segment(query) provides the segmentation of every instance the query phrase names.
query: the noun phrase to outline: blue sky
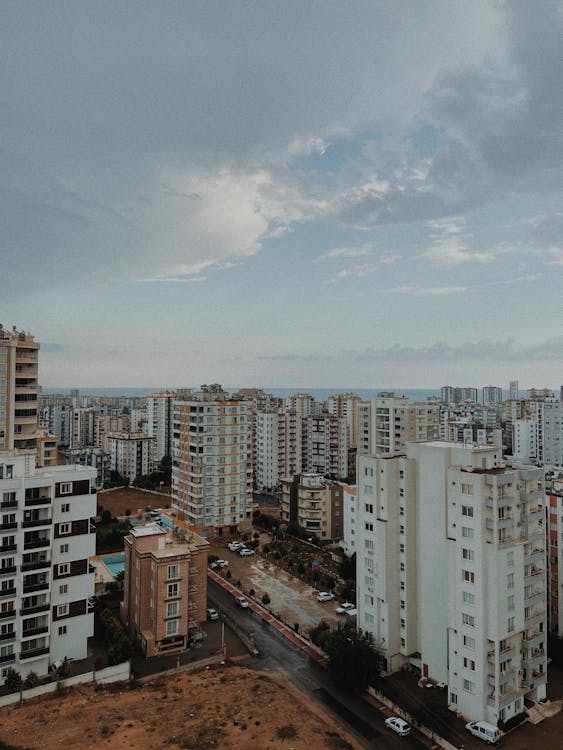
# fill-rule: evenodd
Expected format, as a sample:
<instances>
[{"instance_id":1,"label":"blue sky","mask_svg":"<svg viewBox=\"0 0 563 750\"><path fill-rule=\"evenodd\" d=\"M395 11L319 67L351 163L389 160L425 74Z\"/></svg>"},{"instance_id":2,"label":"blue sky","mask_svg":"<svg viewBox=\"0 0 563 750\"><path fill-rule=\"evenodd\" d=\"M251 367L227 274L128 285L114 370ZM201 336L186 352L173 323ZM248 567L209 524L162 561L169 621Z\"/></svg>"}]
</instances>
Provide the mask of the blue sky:
<instances>
[{"instance_id":1,"label":"blue sky","mask_svg":"<svg viewBox=\"0 0 563 750\"><path fill-rule=\"evenodd\" d=\"M434 387L445 383L556 386L563 382L563 87L563 14L560 3L434 0L373 2L193 2L150 3L22 2L1 7L0 28L4 62L0 70L0 181L1 273L0 322L32 331L43 344L40 379L45 386L173 386L215 381L240 385L289 386Z\"/></svg>"}]
</instances>

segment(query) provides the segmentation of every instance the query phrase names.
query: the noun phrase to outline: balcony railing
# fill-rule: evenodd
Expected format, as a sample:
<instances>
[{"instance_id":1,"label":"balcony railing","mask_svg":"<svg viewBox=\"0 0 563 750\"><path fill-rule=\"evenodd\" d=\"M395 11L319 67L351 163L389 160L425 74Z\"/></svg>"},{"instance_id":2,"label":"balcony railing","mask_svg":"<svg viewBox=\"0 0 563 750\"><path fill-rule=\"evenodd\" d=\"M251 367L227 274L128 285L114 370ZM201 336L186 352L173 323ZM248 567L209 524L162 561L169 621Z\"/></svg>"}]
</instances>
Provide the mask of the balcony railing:
<instances>
[{"instance_id":1,"label":"balcony railing","mask_svg":"<svg viewBox=\"0 0 563 750\"><path fill-rule=\"evenodd\" d=\"M51 497L48 496L44 497L40 497L36 498L34 497L25 499L25 506L27 507L44 505L51 504Z\"/></svg>"},{"instance_id":2,"label":"balcony railing","mask_svg":"<svg viewBox=\"0 0 563 750\"><path fill-rule=\"evenodd\" d=\"M35 636L47 633L49 629L47 625L34 628L31 628L27 630L22 632L22 638L32 637Z\"/></svg>"},{"instance_id":3,"label":"balcony railing","mask_svg":"<svg viewBox=\"0 0 563 750\"><path fill-rule=\"evenodd\" d=\"M15 498L14 500L8 500L0 501L0 510L5 509L14 508L18 506L18 502Z\"/></svg>"},{"instance_id":4,"label":"balcony railing","mask_svg":"<svg viewBox=\"0 0 563 750\"><path fill-rule=\"evenodd\" d=\"M48 581L44 582L40 582L28 584L24 583L23 588L23 594L30 593L39 591L48 590L50 585Z\"/></svg>"},{"instance_id":5,"label":"balcony railing","mask_svg":"<svg viewBox=\"0 0 563 750\"><path fill-rule=\"evenodd\" d=\"M19 610L22 617L36 614L48 611L50 610L50 603L44 603L46 604L37 605L33 607L27 607Z\"/></svg>"},{"instance_id":6,"label":"balcony railing","mask_svg":"<svg viewBox=\"0 0 563 750\"><path fill-rule=\"evenodd\" d=\"M15 522L12 522L0 523L0 531L8 530L17 528L17 522L13 521Z\"/></svg>"},{"instance_id":7,"label":"balcony railing","mask_svg":"<svg viewBox=\"0 0 563 750\"><path fill-rule=\"evenodd\" d=\"M10 663L15 661L16 655L15 653L11 653L13 654L0 655L0 664Z\"/></svg>"},{"instance_id":8,"label":"balcony railing","mask_svg":"<svg viewBox=\"0 0 563 750\"><path fill-rule=\"evenodd\" d=\"M49 568L51 564L51 560L35 560L33 561L23 562L21 566L21 570L25 572L26 571L38 570L42 569Z\"/></svg>"},{"instance_id":9,"label":"balcony railing","mask_svg":"<svg viewBox=\"0 0 563 750\"><path fill-rule=\"evenodd\" d=\"M44 647L42 648L38 648L20 652L20 661L38 658L45 655L49 653L49 647Z\"/></svg>"},{"instance_id":10,"label":"balcony railing","mask_svg":"<svg viewBox=\"0 0 563 750\"><path fill-rule=\"evenodd\" d=\"M14 587L9 587L11 588L6 588L0 589L0 598L11 597L15 596L16 592L16 588Z\"/></svg>"},{"instance_id":11,"label":"balcony railing","mask_svg":"<svg viewBox=\"0 0 563 750\"><path fill-rule=\"evenodd\" d=\"M15 544L6 544L1 546L0 547L0 554L8 553L17 550L17 545Z\"/></svg>"},{"instance_id":12,"label":"balcony railing","mask_svg":"<svg viewBox=\"0 0 563 750\"><path fill-rule=\"evenodd\" d=\"M15 618L16 614L16 610L15 609L11 609L11 610L4 611L0 611L0 619L8 619Z\"/></svg>"},{"instance_id":13,"label":"balcony railing","mask_svg":"<svg viewBox=\"0 0 563 750\"><path fill-rule=\"evenodd\" d=\"M44 518L42 519L37 519L27 520L22 522L22 528L28 528L43 527L47 526L52 525L52 518Z\"/></svg>"},{"instance_id":14,"label":"balcony railing","mask_svg":"<svg viewBox=\"0 0 563 750\"><path fill-rule=\"evenodd\" d=\"M35 539L27 541L24 541L24 550L33 549L44 548L50 546L50 542L49 538L44 538L40 539Z\"/></svg>"},{"instance_id":15,"label":"balcony railing","mask_svg":"<svg viewBox=\"0 0 563 750\"><path fill-rule=\"evenodd\" d=\"M17 569L17 565L10 565L12 566L8 566L0 567L0 575L10 574L15 573Z\"/></svg>"}]
</instances>

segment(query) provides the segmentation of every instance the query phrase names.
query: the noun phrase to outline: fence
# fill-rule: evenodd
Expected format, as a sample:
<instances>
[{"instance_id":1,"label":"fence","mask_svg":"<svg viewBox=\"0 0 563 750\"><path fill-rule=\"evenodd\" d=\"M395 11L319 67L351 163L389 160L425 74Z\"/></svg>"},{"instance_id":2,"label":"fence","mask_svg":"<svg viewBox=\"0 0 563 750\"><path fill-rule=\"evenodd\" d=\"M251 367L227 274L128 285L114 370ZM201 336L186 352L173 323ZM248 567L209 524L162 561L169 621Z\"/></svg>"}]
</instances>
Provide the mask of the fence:
<instances>
[{"instance_id":1,"label":"fence","mask_svg":"<svg viewBox=\"0 0 563 750\"><path fill-rule=\"evenodd\" d=\"M95 670L49 683L26 689L0 697L0 707L4 707L10 705L32 698L57 691L61 687L69 687L73 685L94 682L98 684L106 684L114 682L129 680L130 670L129 660L116 665L111 666L101 670Z\"/></svg>"}]
</instances>

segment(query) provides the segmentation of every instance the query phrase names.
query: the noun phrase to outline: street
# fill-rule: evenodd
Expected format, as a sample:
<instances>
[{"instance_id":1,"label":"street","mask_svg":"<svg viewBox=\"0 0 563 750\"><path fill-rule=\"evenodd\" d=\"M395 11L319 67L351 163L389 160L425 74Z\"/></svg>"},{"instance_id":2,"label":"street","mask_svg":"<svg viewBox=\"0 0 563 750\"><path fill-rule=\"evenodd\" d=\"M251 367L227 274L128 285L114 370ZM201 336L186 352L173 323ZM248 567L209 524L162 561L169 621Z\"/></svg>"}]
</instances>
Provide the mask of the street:
<instances>
[{"instance_id":1,"label":"street","mask_svg":"<svg viewBox=\"0 0 563 750\"><path fill-rule=\"evenodd\" d=\"M384 716L370 706L358 696L346 694L333 684L325 670L274 629L250 611L241 609L234 604L234 599L217 584L208 578L208 597L211 603L224 612L250 635L261 655L251 664L257 669L280 673L306 696L319 704L367 749L392 750L412 748L417 750L425 746L412 736L398 737L384 725Z\"/></svg>"}]
</instances>

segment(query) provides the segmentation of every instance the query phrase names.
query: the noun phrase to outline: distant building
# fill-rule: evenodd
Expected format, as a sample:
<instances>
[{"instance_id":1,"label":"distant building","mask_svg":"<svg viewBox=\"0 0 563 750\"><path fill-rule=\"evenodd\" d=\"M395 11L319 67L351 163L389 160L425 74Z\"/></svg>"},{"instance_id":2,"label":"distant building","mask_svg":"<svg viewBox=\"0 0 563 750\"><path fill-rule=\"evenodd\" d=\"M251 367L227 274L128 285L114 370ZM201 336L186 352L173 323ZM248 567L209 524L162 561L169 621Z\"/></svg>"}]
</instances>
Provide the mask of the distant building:
<instances>
[{"instance_id":1,"label":"distant building","mask_svg":"<svg viewBox=\"0 0 563 750\"><path fill-rule=\"evenodd\" d=\"M153 444L154 438L148 436L143 433L135 433L117 432L106 434L105 439L105 451L110 455L110 470L118 473L132 482L138 477L151 473L153 469Z\"/></svg>"},{"instance_id":2,"label":"distant building","mask_svg":"<svg viewBox=\"0 0 563 750\"><path fill-rule=\"evenodd\" d=\"M328 411L331 415L345 418L347 431L348 448L357 448L358 436L358 419L359 415L358 410L361 399L358 395L351 393L340 393L329 396L327 404Z\"/></svg>"},{"instance_id":3,"label":"distant building","mask_svg":"<svg viewBox=\"0 0 563 750\"><path fill-rule=\"evenodd\" d=\"M393 393L381 392L372 402L371 416L372 420L371 432L372 452L376 454L392 454L404 451L407 442L411 441L436 439L439 434L439 422L440 412L439 405L427 403L410 403L407 397L397 396Z\"/></svg>"},{"instance_id":4,"label":"distant building","mask_svg":"<svg viewBox=\"0 0 563 750\"><path fill-rule=\"evenodd\" d=\"M163 457L172 455L173 421L173 416L174 400L178 398L176 392L166 391L153 394L147 397L146 401L147 407L147 434L154 438L154 457L156 462L160 462Z\"/></svg>"},{"instance_id":5,"label":"distant building","mask_svg":"<svg viewBox=\"0 0 563 750\"><path fill-rule=\"evenodd\" d=\"M517 380L512 380L514 381L510 381L509 388L509 400L514 401L519 400L519 384Z\"/></svg>"},{"instance_id":6,"label":"distant building","mask_svg":"<svg viewBox=\"0 0 563 750\"><path fill-rule=\"evenodd\" d=\"M344 479L348 474L348 451L346 418L324 414L319 416L313 415L302 419L302 462L303 470L309 473L317 473L337 479Z\"/></svg>"},{"instance_id":7,"label":"distant building","mask_svg":"<svg viewBox=\"0 0 563 750\"><path fill-rule=\"evenodd\" d=\"M458 404L464 401L477 402L478 400L478 392L477 388L467 387L459 387L443 386L441 389L441 394L440 399L442 403L449 404Z\"/></svg>"},{"instance_id":8,"label":"distant building","mask_svg":"<svg viewBox=\"0 0 563 750\"><path fill-rule=\"evenodd\" d=\"M249 531L251 527L253 502L252 498L253 480L252 453L252 406L250 402L236 400L222 391L220 385L208 386L189 400L174 402L174 439L172 477L173 504L182 514L186 521L205 536L209 534L233 534Z\"/></svg>"},{"instance_id":9,"label":"distant building","mask_svg":"<svg viewBox=\"0 0 563 750\"><path fill-rule=\"evenodd\" d=\"M563 596L558 593L562 590L563 582L563 479L552 479L546 482L546 491L548 507L548 521L549 557L548 575L549 595L548 603L549 607L549 630L559 638L563 638Z\"/></svg>"},{"instance_id":10,"label":"distant building","mask_svg":"<svg viewBox=\"0 0 563 750\"><path fill-rule=\"evenodd\" d=\"M490 406L495 407L501 404L503 400L503 395L501 387L493 386L485 386L482 390L482 402L484 406Z\"/></svg>"},{"instance_id":11,"label":"distant building","mask_svg":"<svg viewBox=\"0 0 563 750\"><path fill-rule=\"evenodd\" d=\"M187 647L190 637L199 630L206 619L207 595L207 557L209 546L208 542L196 534L186 531L182 537L155 524L135 527L125 539L125 558L124 597L121 606L121 617L135 643L139 646L146 658L183 650Z\"/></svg>"},{"instance_id":12,"label":"distant building","mask_svg":"<svg viewBox=\"0 0 563 750\"><path fill-rule=\"evenodd\" d=\"M344 532L344 510L343 493L346 485L326 479L320 474L303 473L291 478L285 478L281 480L282 490L282 497L280 509L280 518L284 521L297 523L300 527L324 540L341 540Z\"/></svg>"}]
</instances>

